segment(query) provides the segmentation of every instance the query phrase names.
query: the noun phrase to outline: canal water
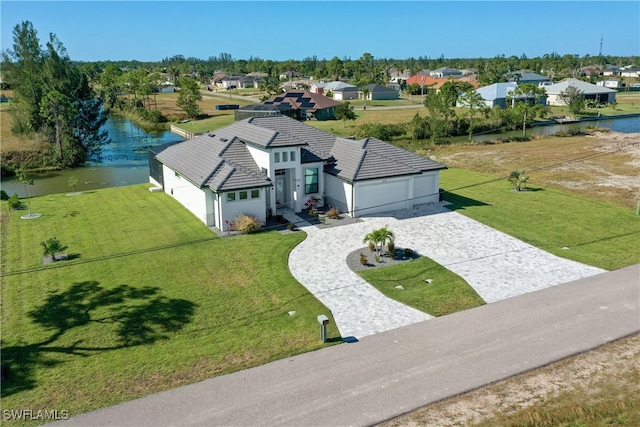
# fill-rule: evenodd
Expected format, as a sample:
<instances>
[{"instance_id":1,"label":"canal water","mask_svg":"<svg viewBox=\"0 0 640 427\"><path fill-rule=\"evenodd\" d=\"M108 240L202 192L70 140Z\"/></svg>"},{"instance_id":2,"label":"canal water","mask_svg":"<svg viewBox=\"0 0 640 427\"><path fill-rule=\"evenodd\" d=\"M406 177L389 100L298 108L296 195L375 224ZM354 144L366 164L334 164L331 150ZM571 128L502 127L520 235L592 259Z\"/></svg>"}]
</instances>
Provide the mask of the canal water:
<instances>
[{"instance_id":1,"label":"canal water","mask_svg":"<svg viewBox=\"0 0 640 427\"><path fill-rule=\"evenodd\" d=\"M103 158L101 162L88 164L84 167L66 170L29 174L34 180L34 185L28 187L29 195L34 196L61 193L69 193L73 190L68 185L70 177L74 176L79 179L74 191L86 191L96 189L146 183L149 179L148 158L147 151L149 147L182 140L184 138L170 132L150 133L144 131L126 118L111 116L105 125L112 142L103 148ZM591 126L601 127L624 133L640 133L640 117L627 117L623 118L556 125L538 126L527 130L527 134L553 135L558 132L581 129ZM17 193L21 198L26 196L24 185L7 180L3 180L0 187L10 195ZM510 133L479 135L474 137L474 141L490 141L495 139L521 135L523 131L515 131Z\"/></svg>"},{"instance_id":2,"label":"canal water","mask_svg":"<svg viewBox=\"0 0 640 427\"><path fill-rule=\"evenodd\" d=\"M111 142L103 147L102 158L100 162L92 162L83 167L63 170L29 174L29 177L34 179L34 185L28 187L29 195L34 196L61 193L69 193L73 190L69 186L69 178L73 176L78 179L78 183L75 187L75 191L79 192L103 188L123 186L149 182L148 153L149 147L171 142L184 140L179 136L167 131L155 133L145 132L128 119L117 116L110 116L103 128L108 131ZM1 181L1 188L10 195L17 193L21 198L26 196L24 185L16 183L9 179Z\"/></svg>"}]
</instances>

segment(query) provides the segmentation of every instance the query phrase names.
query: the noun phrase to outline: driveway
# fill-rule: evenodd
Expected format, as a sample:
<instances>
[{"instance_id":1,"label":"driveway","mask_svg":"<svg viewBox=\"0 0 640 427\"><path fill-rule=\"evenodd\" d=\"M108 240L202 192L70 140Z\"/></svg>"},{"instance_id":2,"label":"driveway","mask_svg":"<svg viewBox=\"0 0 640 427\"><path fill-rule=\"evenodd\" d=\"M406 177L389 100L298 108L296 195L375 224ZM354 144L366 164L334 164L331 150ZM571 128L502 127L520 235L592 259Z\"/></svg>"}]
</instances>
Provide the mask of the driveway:
<instances>
[{"instance_id":1,"label":"driveway","mask_svg":"<svg viewBox=\"0 0 640 427\"><path fill-rule=\"evenodd\" d=\"M294 277L328 307L342 336L360 338L430 319L429 315L387 298L352 271L346 264L347 254L364 247L363 238L370 231L387 225L394 233L397 246L412 248L420 254L428 257L465 279L488 304L494 302L605 272L604 270L558 257L445 208L443 204L429 204L410 209L362 218L362 222L322 229L311 225L298 224L307 234L307 238L290 253L288 266Z\"/></svg>"}]
</instances>

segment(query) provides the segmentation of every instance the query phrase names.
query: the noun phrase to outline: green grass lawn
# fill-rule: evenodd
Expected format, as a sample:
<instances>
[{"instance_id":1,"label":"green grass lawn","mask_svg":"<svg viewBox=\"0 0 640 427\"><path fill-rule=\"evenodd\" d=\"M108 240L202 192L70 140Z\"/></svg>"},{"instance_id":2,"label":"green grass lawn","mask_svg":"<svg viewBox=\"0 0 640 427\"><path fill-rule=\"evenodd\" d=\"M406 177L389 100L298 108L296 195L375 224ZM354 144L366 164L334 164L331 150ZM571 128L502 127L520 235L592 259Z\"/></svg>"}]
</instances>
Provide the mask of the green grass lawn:
<instances>
[{"instance_id":1,"label":"green grass lawn","mask_svg":"<svg viewBox=\"0 0 640 427\"><path fill-rule=\"evenodd\" d=\"M555 189L530 187L528 191L514 192L506 177L499 177L456 169L449 169L441 173L441 187L446 190L445 199L454 204L449 208L556 255L608 270L614 270L640 262L640 218L633 209L585 198Z\"/></svg>"},{"instance_id":2,"label":"green grass lawn","mask_svg":"<svg viewBox=\"0 0 640 427\"><path fill-rule=\"evenodd\" d=\"M387 296L414 308L437 317L472 308L485 304L485 302L465 280L427 257L423 256L412 261L387 267L359 271L360 276ZM426 283L424 279L432 279L431 283ZM395 289L400 284L404 290Z\"/></svg>"},{"instance_id":3,"label":"green grass lawn","mask_svg":"<svg viewBox=\"0 0 640 427\"><path fill-rule=\"evenodd\" d=\"M7 211L6 202L2 203L2 364L9 367L9 377L2 381L2 409L67 410L72 415L323 347L315 318L330 311L293 278L287 267L288 252L304 238L304 233L280 234L274 231L221 239L167 194L149 192L146 184L88 192L70 198L62 194L31 198L33 212L42 213L42 218L21 221L25 211ZM42 265L40 241L56 236L68 249L69 260ZM330 323L329 338L339 337L334 321Z\"/></svg>"}]
</instances>

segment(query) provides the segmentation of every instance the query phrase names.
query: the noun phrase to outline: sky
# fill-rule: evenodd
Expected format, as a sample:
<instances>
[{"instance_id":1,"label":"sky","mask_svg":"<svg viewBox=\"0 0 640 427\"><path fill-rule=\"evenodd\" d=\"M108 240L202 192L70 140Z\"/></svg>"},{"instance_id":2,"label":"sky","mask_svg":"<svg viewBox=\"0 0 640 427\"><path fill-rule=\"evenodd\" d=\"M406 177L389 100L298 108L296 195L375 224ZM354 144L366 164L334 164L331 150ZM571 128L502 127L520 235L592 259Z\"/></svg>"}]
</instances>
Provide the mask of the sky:
<instances>
[{"instance_id":1,"label":"sky","mask_svg":"<svg viewBox=\"0 0 640 427\"><path fill-rule=\"evenodd\" d=\"M176 55L205 59L227 52L234 59L262 58L278 61L297 60L315 56L319 59L344 58L357 59L367 52L377 59L438 58L492 58L499 55L536 57L551 54L599 55L602 38L602 54L616 56L640 56L640 0L612 1L455 1L249 1L24 1L0 0L0 43L2 50L13 48L13 27L24 21L32 22L42 45L46 44L50 33L55 34L73 61L133 60L156 61Z\"/></svg>"}]
</instances>

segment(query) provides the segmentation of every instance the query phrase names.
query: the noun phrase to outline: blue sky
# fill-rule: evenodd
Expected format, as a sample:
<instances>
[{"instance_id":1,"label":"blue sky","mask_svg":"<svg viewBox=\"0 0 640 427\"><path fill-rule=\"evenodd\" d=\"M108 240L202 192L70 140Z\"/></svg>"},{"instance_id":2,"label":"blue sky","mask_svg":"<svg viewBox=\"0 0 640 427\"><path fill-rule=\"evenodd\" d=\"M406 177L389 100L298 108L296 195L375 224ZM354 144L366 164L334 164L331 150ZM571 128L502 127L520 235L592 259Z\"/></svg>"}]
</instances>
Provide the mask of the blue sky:
<instances>
[{"instance_id":1,"label":"blue sky","mask_svg":"<svg viewBox=\"0 0 640 427\"><path fill-rule=\"evenodd\" d=\"M335 57L357 59L367 52L377 58L441 57L458 58L522 55L533 57L555 52L561 54L598 55L602 35L604 54L620 56L640 55L640 2L636 0L620 1L542 1L536 2L514 1L304 1L116 1L49 1L37 2L2 0L0 4L1 46L3 50L12 47L12 29L25 19L33 23L42 44L46 43L49 33L54 33L66 48L71 59L80 61L123 60L157 61L175 55L205 59L223 52L231 54L234 59L247 59L251 56L279 61L314 56L329 59Z\"/></svg>"}]
</instances>

